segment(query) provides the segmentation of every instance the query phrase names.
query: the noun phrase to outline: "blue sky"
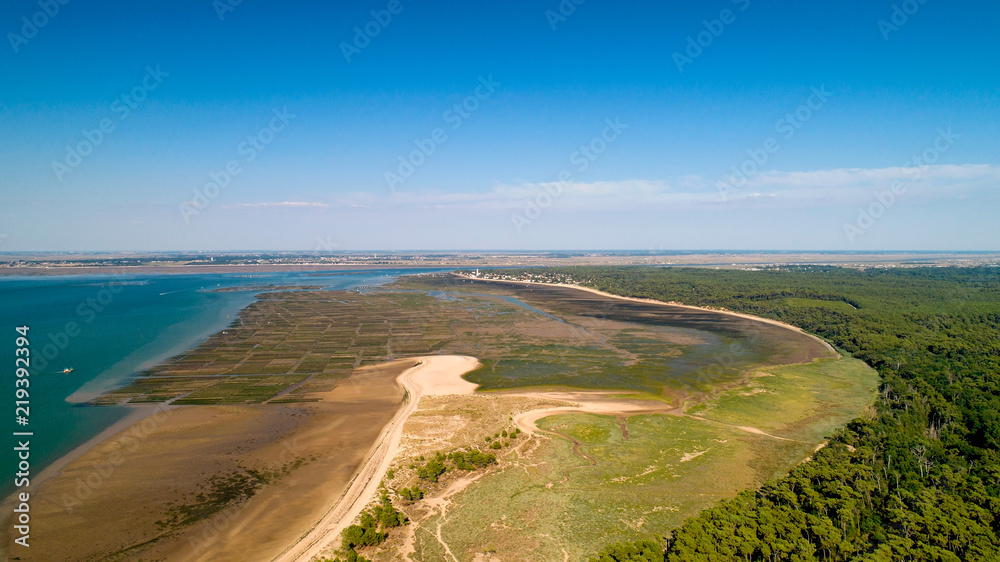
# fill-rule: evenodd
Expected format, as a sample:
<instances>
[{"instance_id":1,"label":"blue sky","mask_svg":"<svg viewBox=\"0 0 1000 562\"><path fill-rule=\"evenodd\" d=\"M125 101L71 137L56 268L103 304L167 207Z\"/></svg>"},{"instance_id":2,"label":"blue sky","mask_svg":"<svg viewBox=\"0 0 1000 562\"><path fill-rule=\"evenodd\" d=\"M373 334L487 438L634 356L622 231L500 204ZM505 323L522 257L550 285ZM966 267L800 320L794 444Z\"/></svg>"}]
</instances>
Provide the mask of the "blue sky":
<instances>
[{"instance_id":1,"label":"blue sky","mask_svg":"<svg viewBox=\"0 0 1000 562\"><path fill-rule=\"evenodd\" d=\"M104 2L10 0L0 8L0 221L0 251L48 250L765 249L870 250L886 249L999 250L1000 165L1000 5L993 2L946 3L940 0L636 2L432 2L423 0L282 3L259 0Z\"/></svg>"}]
</instances>

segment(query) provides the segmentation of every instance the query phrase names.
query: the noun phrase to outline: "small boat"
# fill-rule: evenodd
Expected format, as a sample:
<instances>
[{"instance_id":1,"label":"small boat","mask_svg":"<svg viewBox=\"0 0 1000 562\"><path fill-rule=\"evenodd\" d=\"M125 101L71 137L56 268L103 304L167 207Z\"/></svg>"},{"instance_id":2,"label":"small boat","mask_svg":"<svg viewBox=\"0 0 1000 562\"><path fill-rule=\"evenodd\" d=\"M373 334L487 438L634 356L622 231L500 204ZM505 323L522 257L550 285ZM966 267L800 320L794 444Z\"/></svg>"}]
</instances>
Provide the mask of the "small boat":
<instances>
[{"instance_id":1,"label":"small boat","mask_svg":"<svg viewBox=\"0 0 1000 562\"><path fill-rule=\"evenodd\" d=\"M63 374L67 374L72 373L74 369L72 368L64 368L62 372Z\"/></svg>"}]
</instances>

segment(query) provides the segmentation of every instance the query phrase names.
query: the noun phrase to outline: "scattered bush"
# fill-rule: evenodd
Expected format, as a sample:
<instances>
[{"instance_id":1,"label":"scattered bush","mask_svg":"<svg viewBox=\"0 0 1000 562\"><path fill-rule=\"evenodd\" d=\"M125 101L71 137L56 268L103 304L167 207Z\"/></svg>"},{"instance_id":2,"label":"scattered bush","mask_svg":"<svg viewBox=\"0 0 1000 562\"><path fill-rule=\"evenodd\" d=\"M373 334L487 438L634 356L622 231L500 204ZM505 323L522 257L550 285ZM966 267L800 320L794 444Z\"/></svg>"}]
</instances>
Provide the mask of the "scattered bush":
<instances>
[{"instance_id":1,"label":"scattered bush","mask_svg":"<svg viewBox=\"0 0 1000 562\"><path fill-rule=\"evenodd\" d=\"M664 559L664 548L655 542L650 540L645 540L634 543L618 543L607 546L595 557L590 558L590 562L662 562Z\"/></svg>"},{"instance_id":2,"label":"scattered bush","mask_svg":"<svg viewBox=\"0 0 1000 562\"><path fill-rule=\"evenodd\" d=\"M446 471L446 467L441 460L436 458L429 461L423 466L417 469L417 474L419 478L430 482L437 482L440 475Z\"/></svg>"},{"instance_id":3,"label":"scattered bush","mask_svg":"<svg viewBox=\"0 0 1000 562\"><path fill-rule=\"evenodd\" d=\"M492 454L485 454L476 450L470 451L456 451L446 457L453 462L457 470L473 470L487 466L496 463L496 457Z\"/></svg>"},{"instance_id":4,"label":"scattered bush","mask_svg":"<svg viewBox=\"0 0 1000 562\"><path fill-rule=\"evenodd\" d=\"M375 546L382 544L386 539L388 534L387 529L399 526L406 522L405 516L393 507L387 493L383 490L380 503L373 508L362 512L358 524L349 526L342 534L342 547L346 552L346 561L335 560L342 562L362 562L367 559L358 555L354 549L358 547Z\"/></svg>"},{"instance_id":5,"label":"scattered bush","mask_svg":"<svg viewBox=\"0 0 1000 562\"><path fill-rule=\"evenodd\" d=\"M398 494L405 500L412 503L413 502L418 501L424 497L425 493L421 488L415 486L411 488L403 488L398 490Z\"/></svg>"}]
</instances>

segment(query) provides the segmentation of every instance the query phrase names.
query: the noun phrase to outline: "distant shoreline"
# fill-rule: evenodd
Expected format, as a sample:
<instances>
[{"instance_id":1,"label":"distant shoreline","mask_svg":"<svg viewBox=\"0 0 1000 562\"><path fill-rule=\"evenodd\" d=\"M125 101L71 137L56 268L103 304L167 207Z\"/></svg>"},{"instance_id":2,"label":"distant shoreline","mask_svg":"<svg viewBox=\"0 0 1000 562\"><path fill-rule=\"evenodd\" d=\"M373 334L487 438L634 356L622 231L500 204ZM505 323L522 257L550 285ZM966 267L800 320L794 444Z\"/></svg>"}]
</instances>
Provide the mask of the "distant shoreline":
<instances>
[{"instance_id":1,"label":"distant shoreline","mask_svg":"<svg viewBox=\"0 0 1000 562\"><path fill-rule=\"evenodd\" d=\"M133 266L64 266L42 267L35 266L19 267L8 267L0 266L0 276L46 276L110 274L114 275L129 274L180 274L286 272L360 271L395 269L445 269L463 267L468 267L468 265L347 265L203 265L181 266L172 265L156 266L151 265Z\"/></svg>"},{"instance_id":2,"label":"distant shoreline","mask_svg":"<svg viewBox=\"0 0 1000 562\"><path fill-rule=\"evenodd\" d=\"M842 355L829 343L816 335L806 332L799 327L776 320L751 315L722 309L717 309L688 305L673 301L662 301L654 299L622 296L579 285L560 283L545 283L533 281L523 281L488 279L474 277L458 274L453 274L457 277L470 280L484 281L502 283L510 283L567 288L579 290L609 298L656 305L669 306L732 316L773 325L802 334L820 343L838 358Z\"/></svg>"},{"instance_id":3,"label":"distant shoreline","mask_svg":"<svg viewBox=\"0 0 1000 562\"><path fill-rule=\"evenodd\" d=\"M447 254L408 252L399 254L417 259L402 259L387 252L381 259L372 255L352 258L343 256L318 258L305 253L291 254L287 257L262 259L262 263L208 263L200 260L194 265L183 260L158 259L158 255L137 253L126 257L137 265L112 265L99 262L122 260L122 255L99 253L84 256L54 253L27 258L14 254L0 253L0 258L8 258L0 268L0 277L113 274L179 274L332 271L364 271L384 269L403 269L512 268L590 266L752 268L762 267L827 266L866 268L871 267L906 267L1000 265L1000 252L992 251L925 252L913 251L859 252L771 251L720 251L690 252L623 252L605 251L583 252L511 252L491 251L475 252L458 251ZM236 255L219 252L214 255L229 257ZM244 261L247 256L240 256L237 262Z\"/></svg>"}]
</instances>

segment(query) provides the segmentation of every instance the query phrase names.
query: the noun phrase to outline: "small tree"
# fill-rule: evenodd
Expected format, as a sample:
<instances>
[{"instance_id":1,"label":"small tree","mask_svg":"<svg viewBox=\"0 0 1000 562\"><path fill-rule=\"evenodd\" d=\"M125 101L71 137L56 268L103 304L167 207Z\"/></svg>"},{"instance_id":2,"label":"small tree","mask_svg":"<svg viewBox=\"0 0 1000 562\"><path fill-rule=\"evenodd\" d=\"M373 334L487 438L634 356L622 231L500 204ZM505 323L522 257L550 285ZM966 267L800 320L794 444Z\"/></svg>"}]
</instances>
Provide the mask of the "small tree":
<instances>
[{"instance_id":1,"label":"small tree","mask_svg":"<svg viewBox=\"0 0 1000 562\"><path fill-rule=\"evenodd\" d=\"M424 466L419 468L417 472L419 478L427 481L434 482L438 482L438 477L446 471L446 467L441 460L435 458L427 462Z\"/></svg>"},{"instance_id":2,"label":"small tree","mask_svg":"<svg viewBox=\"0 0 1000 562\"><path fill-rule=\"evenodd\" d=\"M364 538L365 529L358 525L352 525L344 530L342 543L344 550L349 550L362 544L363 536Z\"/></svg>"},{"instance_id":3,"label":"small tree","mask_svg":"<svg viewBox=\"0 0 1000 562\"><path fill-rule=\"evenodd\" d=\"M398 491L399 495L405 500L409 502L414 502L419 500L424 497L424 491L418 487L415 486L411 488L403 488Z\"/></svg>"}]
</instances>

